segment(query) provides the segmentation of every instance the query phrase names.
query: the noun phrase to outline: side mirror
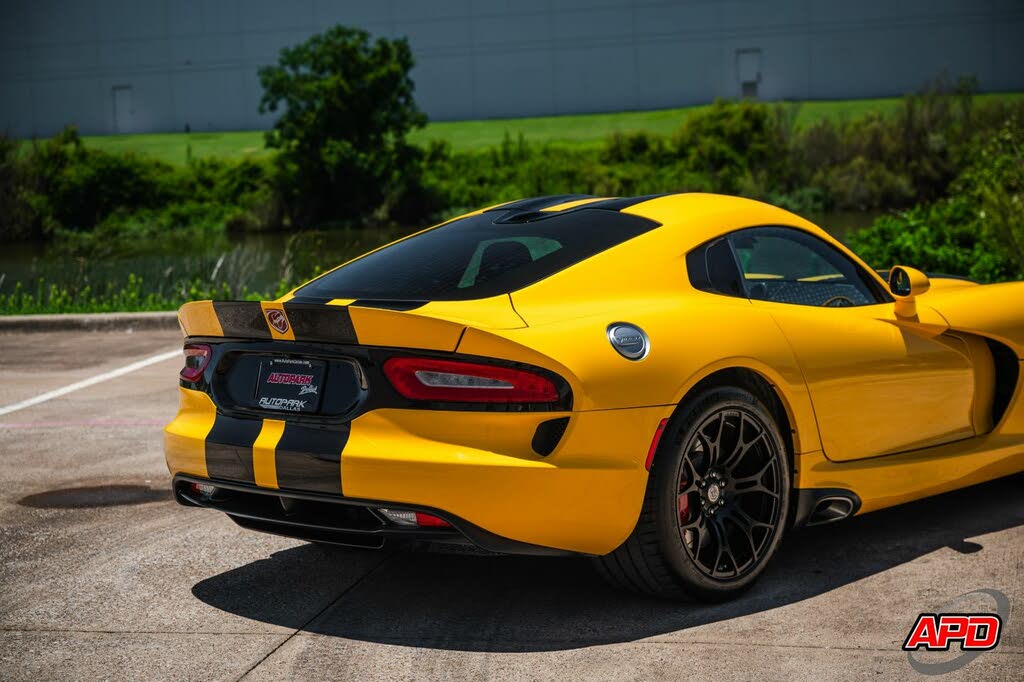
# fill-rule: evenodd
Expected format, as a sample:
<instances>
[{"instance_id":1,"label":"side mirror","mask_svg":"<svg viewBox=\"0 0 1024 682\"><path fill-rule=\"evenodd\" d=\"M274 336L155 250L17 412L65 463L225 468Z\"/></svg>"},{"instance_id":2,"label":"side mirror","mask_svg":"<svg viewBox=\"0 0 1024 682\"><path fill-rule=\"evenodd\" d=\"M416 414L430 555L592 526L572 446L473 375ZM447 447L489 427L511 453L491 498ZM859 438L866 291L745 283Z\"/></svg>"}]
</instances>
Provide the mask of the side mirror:
<instances>
[{"instance_id":1,"label":"side mirror","mask_svg":"<svg viewBox=\"0 0 1024 682\"><path fill-rule=\"evenodd\" d=\"M927 292L930 287L929 278L921 271L905 266L895 266L890 271L888 284L891 293L896 299L896 313L903 317L912 317L917 315L915 298Z\"/></svg>"}]
</instances>

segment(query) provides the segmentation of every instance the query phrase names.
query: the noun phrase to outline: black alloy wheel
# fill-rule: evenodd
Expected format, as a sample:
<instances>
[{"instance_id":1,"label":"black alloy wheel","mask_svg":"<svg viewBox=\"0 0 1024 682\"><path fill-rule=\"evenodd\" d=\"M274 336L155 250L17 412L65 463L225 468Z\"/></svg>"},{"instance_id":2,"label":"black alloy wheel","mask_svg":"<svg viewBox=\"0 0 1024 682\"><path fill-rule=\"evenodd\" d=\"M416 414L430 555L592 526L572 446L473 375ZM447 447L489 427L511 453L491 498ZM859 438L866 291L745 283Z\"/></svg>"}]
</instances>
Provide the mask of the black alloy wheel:
<instances>
[{"instance_id":1,"label":"black alloy wheel","mask_svg":"<svg viewBox=\"0 0 1024 682\"><path fill-rule=\"evenodd\" d=\"M789 518L791 469L789 453L778 424L785 422L779 406L767 387L711 386L683 401L672 418L656 453L637 525L623 544L611 553L595 560L598 572L616 587L663 597L720 601L737 596L754 583L778 548Z\"/></svg>"}]
</instances>

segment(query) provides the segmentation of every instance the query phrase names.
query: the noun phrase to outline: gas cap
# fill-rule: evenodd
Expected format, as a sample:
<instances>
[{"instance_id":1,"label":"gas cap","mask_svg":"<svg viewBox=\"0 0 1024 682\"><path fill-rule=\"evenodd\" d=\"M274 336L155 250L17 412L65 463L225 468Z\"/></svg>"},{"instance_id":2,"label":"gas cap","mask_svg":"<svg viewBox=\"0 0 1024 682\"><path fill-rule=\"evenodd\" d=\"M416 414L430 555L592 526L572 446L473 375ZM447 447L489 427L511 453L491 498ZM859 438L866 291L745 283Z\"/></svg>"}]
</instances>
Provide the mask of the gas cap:
<instances>
[{"instance_id":1,"label":"gas cap","mask_svg":"<svg viewBox=\"0 0 1024 682\"><path fill-rule=\"evenodd\" d=\"M620 322L609 325L607 332L608 339L614 349L621 355L627 359L636 361L644 358L648 355L650 348L649 338L643 330L637 326L629 323Z\"/></svg>"}]
</instances>

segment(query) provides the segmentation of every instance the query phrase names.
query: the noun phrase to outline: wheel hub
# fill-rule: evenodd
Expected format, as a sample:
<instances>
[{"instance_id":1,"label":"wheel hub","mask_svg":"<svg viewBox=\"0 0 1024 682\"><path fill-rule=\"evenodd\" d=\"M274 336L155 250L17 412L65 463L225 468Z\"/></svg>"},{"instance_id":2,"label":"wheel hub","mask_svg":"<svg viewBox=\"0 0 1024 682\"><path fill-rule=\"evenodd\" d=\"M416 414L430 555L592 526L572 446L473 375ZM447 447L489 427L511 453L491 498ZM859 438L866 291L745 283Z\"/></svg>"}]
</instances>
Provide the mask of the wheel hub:
<instances>
[{"instance_id":1,"label":"wheel hub","mask_svg":"<svg viewBox=\"0 0 1024 682\"><path fill-rule=\"evenodd\" d=\"M703 513L708 516L713 515L725 505L725 495L726 481L724 475L720 472L716 470L709 473L701 482L699 486L702 510Z\"/></svg>"}]
</instances>

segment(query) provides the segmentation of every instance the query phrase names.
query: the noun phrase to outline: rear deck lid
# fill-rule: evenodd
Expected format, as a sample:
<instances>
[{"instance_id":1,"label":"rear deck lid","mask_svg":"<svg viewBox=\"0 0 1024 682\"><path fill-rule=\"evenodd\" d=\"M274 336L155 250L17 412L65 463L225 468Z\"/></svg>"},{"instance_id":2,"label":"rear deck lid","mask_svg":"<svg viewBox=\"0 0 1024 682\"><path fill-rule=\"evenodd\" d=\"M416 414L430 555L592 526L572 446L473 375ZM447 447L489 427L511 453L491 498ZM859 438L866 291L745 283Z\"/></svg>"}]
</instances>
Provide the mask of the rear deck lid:
<instances>
[{"instance_id":1,"label":"rear deck lid","mask_svg":"<svg viewBox=\"0 0 1024 682\"><path fill-rule=\"evenodd\" d=\"M444 351L454 351L466 326L488 329L508 329L524 327L524 323L515 312L507 294L480 300L424 302L402 306L408 309L393 309L393 302L386 302L390 307L379 307L376 301L332 301L324 303L297 302L293 300L273 301L198 301L185 304L179 311L179 321L185 336L236 339L294 341L323 344L382 346Z\"/></svg>"}]
</instances>

